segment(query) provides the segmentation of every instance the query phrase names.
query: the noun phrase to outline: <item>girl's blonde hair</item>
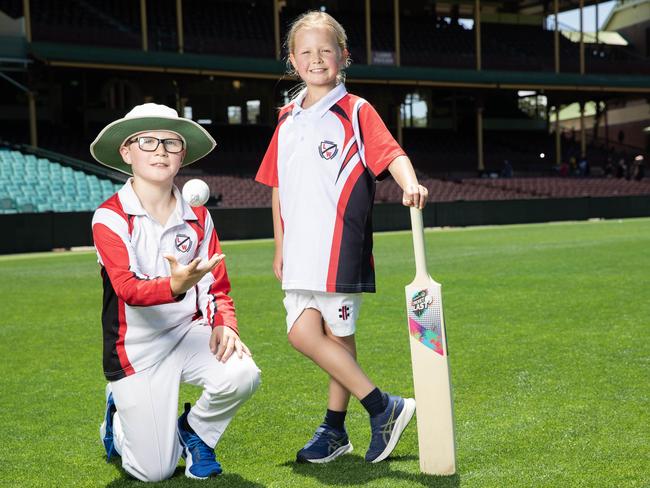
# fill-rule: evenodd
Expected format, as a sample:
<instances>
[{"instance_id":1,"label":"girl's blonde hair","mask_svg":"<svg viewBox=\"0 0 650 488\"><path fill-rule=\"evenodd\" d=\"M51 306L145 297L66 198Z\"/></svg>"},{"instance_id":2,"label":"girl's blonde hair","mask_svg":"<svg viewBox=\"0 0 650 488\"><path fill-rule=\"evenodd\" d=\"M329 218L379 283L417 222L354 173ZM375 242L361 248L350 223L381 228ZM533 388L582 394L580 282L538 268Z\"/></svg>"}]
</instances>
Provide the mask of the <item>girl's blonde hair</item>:
<instances>
[{"instance_id":1,"label":"girl's blonde hair","mask_svg":"<svg viewBox=\"0 0 650 488\"><path fill-rule=\"evenodd\" d=\"M295 36L299 30L305 28L324 27L328 28L334 33L338 47L342 56L347 49L347 36L344 29L339 22L326 12L318 11L308 11L300 16L292 23L287 35L286 45L287 47L287 59L286 59L288 74L297 76L298 74L292 65L289 58L289 54L294 52L295 46ZM344 69L350 65L351 61L349 52L342 61L340 69L337 78L337 82L341 83L345 81L345 73Z\"/></svg>"}]
</instances>

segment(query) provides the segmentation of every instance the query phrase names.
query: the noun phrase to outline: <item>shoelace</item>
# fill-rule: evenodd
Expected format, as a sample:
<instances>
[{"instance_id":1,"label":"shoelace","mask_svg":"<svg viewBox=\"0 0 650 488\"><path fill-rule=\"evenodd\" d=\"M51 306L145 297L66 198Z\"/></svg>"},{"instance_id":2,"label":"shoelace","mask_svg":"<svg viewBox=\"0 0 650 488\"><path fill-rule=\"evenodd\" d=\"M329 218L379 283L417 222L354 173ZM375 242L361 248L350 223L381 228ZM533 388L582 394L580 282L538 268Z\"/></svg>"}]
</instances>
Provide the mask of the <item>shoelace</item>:
<instances>
[{"instance_id":1,"label":"shoelace","mask_svg":"<svg viewBox=\"0 0 650 488\"><path fill-rule=\"evenodd\" d=\"M308 446L311 447L315 445L321 445L330 447L334 446L338 447L339 443L332 438L334 433L321 427L316 430L316 431L311 440L309 441Z\"/></svg>"},{"instance_id":2,"label":"shoelace","mask_svg":"<svg viewBox=\"0 0 650 488\"><path fill-rule=\"evenodd\" d=\"M203 442L198 435L194 434L189 436L189 438L186 442L187 447L192 453L193 462L197 463L201 461L216 462L215 454L213 449Z\"/></svg>"}]
</instances>

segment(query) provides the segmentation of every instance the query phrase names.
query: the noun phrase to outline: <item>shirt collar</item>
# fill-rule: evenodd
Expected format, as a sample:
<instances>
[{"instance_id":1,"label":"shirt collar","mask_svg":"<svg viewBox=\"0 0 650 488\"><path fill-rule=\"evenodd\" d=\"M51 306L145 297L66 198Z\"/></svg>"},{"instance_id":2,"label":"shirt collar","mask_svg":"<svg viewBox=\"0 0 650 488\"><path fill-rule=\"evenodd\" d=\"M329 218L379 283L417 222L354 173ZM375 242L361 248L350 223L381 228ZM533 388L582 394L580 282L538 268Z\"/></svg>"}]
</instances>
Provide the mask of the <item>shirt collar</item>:
<instances>
[{"instance_id":1,"label":"shirt collar","mask_svg":"<svg viewBox=\"0 0 650 488\"><path fill-rule=\"evenodd\" d=\"M343 83L339 83L329 92L315 104L307 109L303 109L301 105L307 93L307 88L305 88L295 97L293 104L292 115L294 116L302 112L311 113L315 114L319 117L323 117L329 110L332 106L347 94L347 91Z\"/></svg>"},{"instance_id":2,"label":"shirt collar","mask_svg":"<svg viewBox=\"0 0 650 488\"><path fill-rule=\"evenodd\" d=\"M125 213L131 215L147 215L146 211L143 207L132 186L133 177L132 176L118 192L118 195ZM189 204L183 199L180 191L174 184L172 190L176 199L176 207L173 215L181 215L183 220L199 220Z\"/></svg>"}]
</instances>

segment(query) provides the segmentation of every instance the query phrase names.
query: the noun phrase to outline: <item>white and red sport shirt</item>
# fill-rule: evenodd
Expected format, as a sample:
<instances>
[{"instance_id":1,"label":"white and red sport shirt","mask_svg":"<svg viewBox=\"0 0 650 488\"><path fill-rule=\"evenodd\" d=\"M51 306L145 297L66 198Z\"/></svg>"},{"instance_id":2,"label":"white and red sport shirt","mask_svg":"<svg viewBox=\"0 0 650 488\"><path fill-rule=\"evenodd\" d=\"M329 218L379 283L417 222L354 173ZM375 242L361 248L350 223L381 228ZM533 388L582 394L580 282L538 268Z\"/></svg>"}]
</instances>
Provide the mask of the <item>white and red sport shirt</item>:
<instances>
[{"instance_id":1,"label":"white and red sport shirt","mask_svg":"<svg viewBox=\"0 0 650 488\"><path fill-rule=\"evenodd\" d=\"M170 267L163 254L173 254L180 264L187 264L197 257L207 260L216 253L221 253L219 241L210 215L205 207L190 207L182 198L178 188L173 188L176 199L176 209L164 227L146 213L134 191L130 179L122 188L95 211L92 222L93 237L104 285L102 318L103 332L103 356L104 374L109 381L114 381L152 366L168 354L188 330L193 320L202 318L211 326L225 325L238 332L233 301L229 296L230 286L224 262L220 263L211 273L206 274L196 286L176 298L172 296L170 285Z\"/></svg>"},{"instance_id":2,"label":"white and red sport shirt","mask_svg":"<svg viewBox=\"0 0 650 488\"><path fill-rule=\"evenodd\" d=\"M283 241L283 277L282 288L344 293L375 292L375 279L372 252L372 212L375 190L375 179L383 173L394 159L405 154L372 106L364 100L347 92L343 84L339 84L315 104L307 109L301 107L306 91L301 92L296 99L281 109L277 127L257 174L256 181L279 189L280 208L284 232Z\"/></svg>"}]
</instances>

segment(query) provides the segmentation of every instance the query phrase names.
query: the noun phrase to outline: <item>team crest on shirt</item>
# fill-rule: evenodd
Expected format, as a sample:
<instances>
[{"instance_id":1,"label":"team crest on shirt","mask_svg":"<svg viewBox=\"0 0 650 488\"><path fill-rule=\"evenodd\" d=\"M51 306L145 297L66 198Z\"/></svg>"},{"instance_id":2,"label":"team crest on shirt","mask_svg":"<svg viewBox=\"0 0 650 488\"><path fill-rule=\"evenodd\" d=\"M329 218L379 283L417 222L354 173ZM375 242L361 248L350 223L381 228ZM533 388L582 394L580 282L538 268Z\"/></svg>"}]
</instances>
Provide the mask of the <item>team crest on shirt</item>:
<instances>
[{"instance_id":1,"label":"team crest on shirt","mask_svg":"<svg viewBox=\"0 0 650 488\"><path fill-rule=\"evenodd\" d=\"M325 140L320 143L319 148L319 153L322 158L326 160L330 160L335 157L338 152L338 147L336 143L329 141Z\"/></svg>"},{"instance_id":2,"label":"team crest on shirt","mask_svg":"<svg viewBox=\"0 0 650 488\"><path fill-rule=\"evenodd\" d=\"M184 234L177 234L175 238L175 246L178 251L185 253L190 250L192 246L192 242L190 237Z\"/></svg>"}]
</instances>

